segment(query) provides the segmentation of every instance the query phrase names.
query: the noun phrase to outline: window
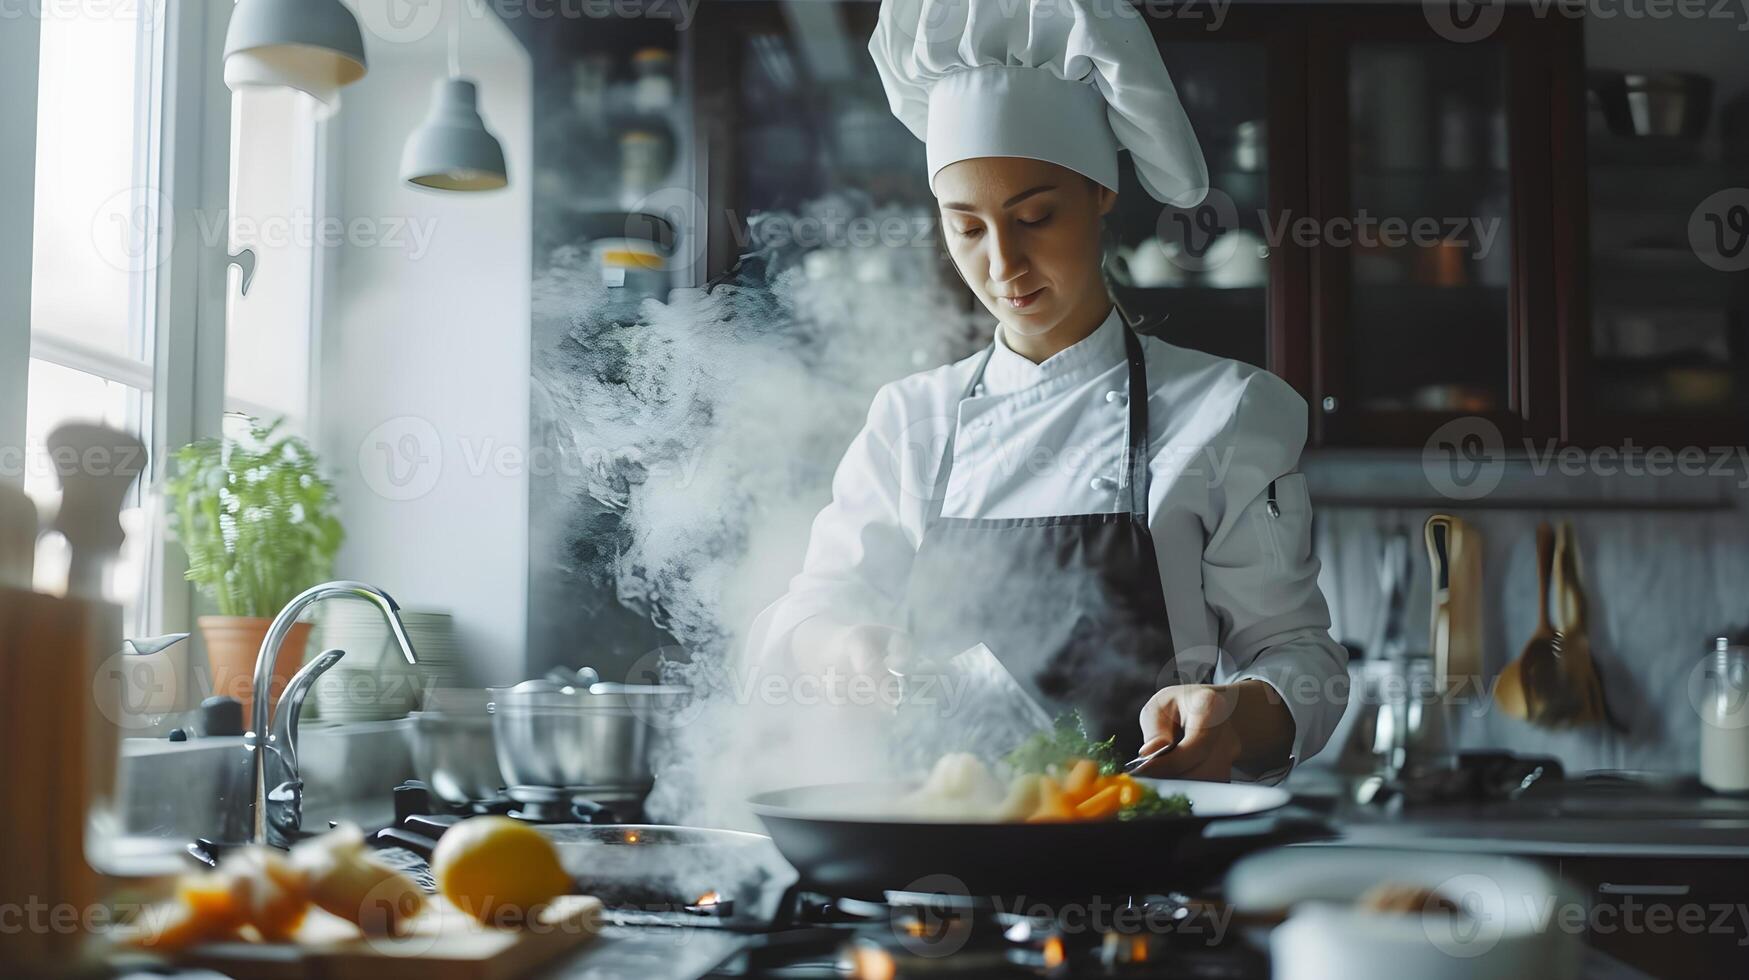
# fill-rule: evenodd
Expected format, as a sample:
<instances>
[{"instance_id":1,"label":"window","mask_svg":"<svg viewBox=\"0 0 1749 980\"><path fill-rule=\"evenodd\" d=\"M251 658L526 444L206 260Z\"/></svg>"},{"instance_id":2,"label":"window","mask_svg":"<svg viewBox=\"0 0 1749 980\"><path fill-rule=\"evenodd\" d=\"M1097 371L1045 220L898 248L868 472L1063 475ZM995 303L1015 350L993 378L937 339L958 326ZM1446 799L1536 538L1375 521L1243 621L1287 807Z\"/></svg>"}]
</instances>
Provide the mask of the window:
<instances>
[{"instance_id":1,"label":"window","mask_svg":"<svg viewBox=\"0 0 1749 980\"><path fill-rule=\"evenodd\" d=\"M47 434L66 421L105 421L145 437L149 434L154 373L153 274L162 243L155 167L162 24L154 19L163 5L45 8L40 27L30 331L26 429L26 491L39 500L54 500L60 491L43 449ZM146 534L130 533L129 544L110 576L108 594L124 603L129 629L143 625ZM39 565L39 587L60 587L66 556L50 552ZM122 518L131 533L142 528L138 487Z\"/></svg>"},{"instance_id":2,"label":"window","mask_svg":"<svg viewBox=\"0 0 1749 980\"><path fill-rule=\"evenodd\" d=\"M303 92L280 88L246 88L233 94L229 228L232 253L248 248L254 253L254 271L247 294L240 292L240 272L233 272L227 293L225 409L269 420L284 417L289 430L307 435L313 310L317 309L315 291L316 247L325 227L318 214L317 181L320 128L318 102Z\"/></svg>"},{"instance_id":3,"label":"window","mask_svg":"<svg viewBox=\"0 0 1749 980\"><path fill-rule=\"evenodd\" d=\"M45 5L39 40L29 363L0 365L0 386L26 384L26 492L51 507L60 491L44 447L47 434L68 421L100 421L131 431L154 449L144 487L165 475L165 456L187 441L221 432L223 410L286 421L291 430L309 435L313 323L320 306L318 260L325 230L320 191L324 125L318 103L302 93L269 87L228 92L220 82L225 15L194 4ZM124 604L124 629L136 636L186 627L194 611L176 548L163 548L162 508L137 486L122 517L128 543L105 585L107 596ZM50 544L41 549L37 587L57 591L65 579L66 555ZM226 256L249 250L254 264L246 296L235 268L222 284L214 274ZM230 167L218 172L197 169L207 146L230 145ZM176 72L164 71L165 38L178 38ZM186 217L170 237L171 196L160 189L183 195L175 209ZM225 357L198 356L201 344L215 348L222 337ZM159 308L189 312L156 322ZM168 173L164 161L184 161L184 168Z\"/></svg>"}]
</instances>

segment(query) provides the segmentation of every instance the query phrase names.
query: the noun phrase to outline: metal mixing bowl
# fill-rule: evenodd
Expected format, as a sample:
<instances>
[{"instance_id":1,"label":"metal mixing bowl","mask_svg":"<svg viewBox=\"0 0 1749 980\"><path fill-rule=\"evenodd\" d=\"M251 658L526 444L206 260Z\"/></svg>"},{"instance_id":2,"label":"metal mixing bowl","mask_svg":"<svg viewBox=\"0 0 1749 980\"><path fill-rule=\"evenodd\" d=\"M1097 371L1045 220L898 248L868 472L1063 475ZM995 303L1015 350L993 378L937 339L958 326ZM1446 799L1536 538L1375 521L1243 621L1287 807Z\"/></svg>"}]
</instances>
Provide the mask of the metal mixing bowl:
<instances>
[{"instance_id":1,"label":"metal mixing bowl","mask_svg":"<svg viewBox=\"0 0 1749 980\"><path fill-rule=\"evenodd\" d=\"M443 800L456 804L500 797L503 786L491 715L483 713L450 713L438 711L410 712L412 723L412 756L416 774Z\"/></svg>"},{"instance_id":2,"label":"metal mixing bowl","mask_svg":"<svg viewBox=\"0 0 1749 980\"><path fill-rule=\"evenodd\" d=\"M505 689L494 689L490 709L497 750L498 767L506 785L562 788L647 789L652 780L649 755L651 727L686 690L674 687L596 683L588 688L540 678Z\"/></svg>"}]
</instances>

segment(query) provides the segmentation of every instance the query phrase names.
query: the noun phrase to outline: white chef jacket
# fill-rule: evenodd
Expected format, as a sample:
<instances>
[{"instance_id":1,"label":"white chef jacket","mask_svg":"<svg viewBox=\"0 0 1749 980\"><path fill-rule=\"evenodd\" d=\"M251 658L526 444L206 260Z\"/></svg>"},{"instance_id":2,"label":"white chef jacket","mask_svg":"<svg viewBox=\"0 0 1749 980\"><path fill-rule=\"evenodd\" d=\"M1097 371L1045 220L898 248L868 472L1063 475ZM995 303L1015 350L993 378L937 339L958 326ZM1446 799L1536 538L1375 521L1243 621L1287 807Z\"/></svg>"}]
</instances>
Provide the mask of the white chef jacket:
<instances>
[{"instance_id":1,"label":"white chef jacket","mask_svg":"<svg viewBox=\"0 0 1749 980\"><path fill-rule=\"evenodd\" d=\"M1128 510L1125 458L1128 374L1121 320L1115 308L1101 326L1080 342L1037 364L1009 349L999 331L980 389L961 401L980 354L882 386L835 474L832 499L814 521L803 567L784 595L762 612L750 632L749 653L761 660L786 647L794 627L812 616L905 628L903 602L912 561L919 546L943 447L952 427L956 446L941 513L948 518L1016 518ZM1307 429L1307 404L1287 383L1261 369L1143 336L1149 388L1149 526L1157 557L1181 677L1187 682L1265 681L1279 691L1295 722L1291 761L1273 772L1241 775L1272 782L1323 747L1343 711L1347 653L1328 636L1329 616L1310 542L1310 510L1304 477L1295 471ZM1278 516L1272 515L1266 490L1273 480Z\"/></svg>"}]
</instances>

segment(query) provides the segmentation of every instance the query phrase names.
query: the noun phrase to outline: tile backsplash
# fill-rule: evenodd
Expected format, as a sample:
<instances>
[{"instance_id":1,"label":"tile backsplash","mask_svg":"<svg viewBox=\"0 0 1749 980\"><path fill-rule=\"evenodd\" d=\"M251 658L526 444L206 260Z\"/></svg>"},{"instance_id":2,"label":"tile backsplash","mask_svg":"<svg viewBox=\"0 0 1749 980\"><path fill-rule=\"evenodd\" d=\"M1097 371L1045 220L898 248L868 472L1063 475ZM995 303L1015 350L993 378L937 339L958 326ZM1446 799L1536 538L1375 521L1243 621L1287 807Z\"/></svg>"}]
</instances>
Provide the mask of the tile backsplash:
<instances>
[{"instance_id":1,"label":"tile backsplash","mask_svg":"<svg viewBox=\"0 0 1749 980\"><path fill-rule=\"evenodd\" d=\"M1323 563L1321 582L1331 606L1333 636L1341 642L1365 643L1383 609L1378 573L1381 548L1394 527L1410 532L1413 575L1409 595L1408 635L1411 649L1427 649L1431 575L1421 532L1428 515L1441 512L1457 515L1481 530L1484 542L1482 637L1484 677L1490 684L1504 665L1520 653L1537 620L1536 528L1539 521L1571 520L1579 541L1593 649L1612 712L1629 729L1625 735L1602 728L1562 732L1543 731L1486 705L1462 707L1454 714L1455 737L1460 748L1494 747L1556 755L1571 772L1599 767L1694 771L1698 765L1699 715L1691 694L1714 636L1740 634L1749 623L1749 495L1738 479L1694 477L1647 478L1510 474L1494 494L1472 501L1440 500L1419 477L1419 461L1382 459L1307 460L1316 511L1313 546Z\"/></svg>"}]
</instances>

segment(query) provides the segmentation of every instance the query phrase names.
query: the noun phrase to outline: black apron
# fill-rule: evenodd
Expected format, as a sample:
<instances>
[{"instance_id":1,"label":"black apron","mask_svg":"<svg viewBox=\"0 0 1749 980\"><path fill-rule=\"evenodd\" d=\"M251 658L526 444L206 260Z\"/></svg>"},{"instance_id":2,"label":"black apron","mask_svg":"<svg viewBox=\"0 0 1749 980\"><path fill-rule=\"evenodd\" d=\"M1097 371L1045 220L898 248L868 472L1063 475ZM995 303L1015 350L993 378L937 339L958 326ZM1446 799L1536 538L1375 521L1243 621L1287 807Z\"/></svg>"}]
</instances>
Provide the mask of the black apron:
<instances>
[{"instance_id":1,"label":"black apron","mask_svg":"<svg viewBox=\"0 0 1749 980\"><path fill-rule=\"evenodd\" d=\"M1095 741L1114 736L1122 758L1130 758L1140 746L1139 712L1158 688L1178 682L1158 561L1148 526L1148 460L1147 377L1141 342L1128 325L1123 327L1129 369L1125 469L1129 509L1123 512L998 519L940 517L956 444L951 430L938 468L930 507L908 585L907 610L915 650L925 657L949 657L979 642L985 643L1015 678L1052 714L1077 708ZM960 399L972 396L981 382L993 348L985 352Z\"/></svg>"}]
</instances>

